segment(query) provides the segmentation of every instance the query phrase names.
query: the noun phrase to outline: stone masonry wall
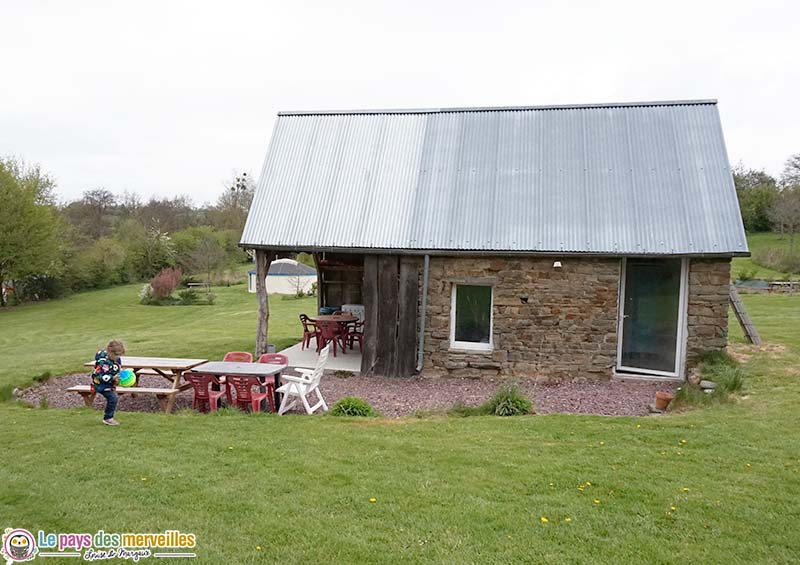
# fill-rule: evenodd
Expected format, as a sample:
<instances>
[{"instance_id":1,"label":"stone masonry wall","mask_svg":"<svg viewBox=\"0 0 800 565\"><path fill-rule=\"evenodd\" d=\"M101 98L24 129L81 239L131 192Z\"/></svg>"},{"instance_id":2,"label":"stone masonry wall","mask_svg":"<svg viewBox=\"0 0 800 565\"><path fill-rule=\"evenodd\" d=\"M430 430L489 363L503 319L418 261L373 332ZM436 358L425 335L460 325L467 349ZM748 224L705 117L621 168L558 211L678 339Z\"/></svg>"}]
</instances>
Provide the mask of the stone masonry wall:
<instances>
[{"instance_id":1,"label":"stone masonry wall","mask_svg":"<svg viewBox=\"0 0 800 565\"><path fill-rule=\"evenodd\" d=\"M707 260L691 259L689 268L687 354L690 366L693 354L709 350L723 350L727 344L728 314L729 309L730 259L711 259Z\"/></svg>"},{"instance_id":2,"label":"stone masonry wall","mask_svg":"<svg viewBox=\"0 0 800 565\"><path fill-rule=\"evenodd\" d=\"M431 257L430 264L428 307L426 325L424 370L426 374L448 374L454 376L506 376L560 378L586 377L609 378L616 362L618 295L621 260L617 258L575 258L571 257L515 258ZM450 316L452 283L492 284L494 305L493 352L458 351L450 349ZM560 260L563 266L559 270L553 267L554 260Z\"/></svg>"}]
</instances>

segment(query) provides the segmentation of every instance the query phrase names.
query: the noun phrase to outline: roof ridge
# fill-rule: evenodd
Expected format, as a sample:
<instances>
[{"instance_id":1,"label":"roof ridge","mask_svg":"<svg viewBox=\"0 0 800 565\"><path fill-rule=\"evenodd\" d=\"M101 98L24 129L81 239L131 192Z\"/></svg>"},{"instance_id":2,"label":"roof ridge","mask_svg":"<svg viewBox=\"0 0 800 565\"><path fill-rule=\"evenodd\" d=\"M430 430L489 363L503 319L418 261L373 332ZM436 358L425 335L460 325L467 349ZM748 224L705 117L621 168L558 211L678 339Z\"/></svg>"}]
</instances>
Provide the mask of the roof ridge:
<instances>
[{"instance_id":1,"label":"roof ridge","mask_svg":"<svg viewBox=\"0 0 800 565\"><path fill-rule=\"evenodd\" d=\"M522 111L560 110L573 109L588 109L611 108L698 105L717 105L717 99L690 99L684 100L647 101L606 103L529 106L466 107L399 109L376 109L338 110L313 110L279 111L277 116L329 115L388 114L421 114L444 113L495 112Z\"/></svg>"}]
</instances>

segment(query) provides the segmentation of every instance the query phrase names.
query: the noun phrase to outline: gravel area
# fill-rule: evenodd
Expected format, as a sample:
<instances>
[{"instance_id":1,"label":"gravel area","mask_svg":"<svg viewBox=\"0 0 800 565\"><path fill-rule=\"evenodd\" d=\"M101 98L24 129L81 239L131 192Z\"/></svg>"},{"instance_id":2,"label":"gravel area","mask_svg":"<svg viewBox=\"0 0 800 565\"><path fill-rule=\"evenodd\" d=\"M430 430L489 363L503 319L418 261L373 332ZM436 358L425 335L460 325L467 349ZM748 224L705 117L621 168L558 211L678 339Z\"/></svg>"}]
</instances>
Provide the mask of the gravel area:
<instances>
[{"instance_id":1,"label":"gravel area","mask_svg":"<svg viewBox=\"0 0 800 565\"><path fill-rule=\"evenodd\" d=\"M503 379L429 378L418 377L403 379L396 378L352 376L343 377L330 373L323 377L321 389L329 406L344 396L359 396L367 400L386 417L394 418L410 415L417 411L429 411L446 410L458 402L468 405L478 405L490 398ZM656 390L675 392L674 383L662 383L631 381L565 381L558 383L536 383L532 380L518 382L525 395L534 400L536 413L570 413L637 416L648 414L648 405L653 403ZM38 406L42 398L46 398L48 406L55 408L68 408L84 405L80 395L66 392L66 388L78 384L89 384L88 374L75 374L50 379L47 383L21 391L21 400ZM135 398L122 394L118 404L118 411L140 411L159 412L160 408L155 397L146 395ZM156 376L143 376L139 386L156 387L167 387L167 380ZM176 409L191 407L192 390L179 393L176 399ZM104 407L104 399L98 396L93 403L96 409Z\"/></svg>"}]
</instances>

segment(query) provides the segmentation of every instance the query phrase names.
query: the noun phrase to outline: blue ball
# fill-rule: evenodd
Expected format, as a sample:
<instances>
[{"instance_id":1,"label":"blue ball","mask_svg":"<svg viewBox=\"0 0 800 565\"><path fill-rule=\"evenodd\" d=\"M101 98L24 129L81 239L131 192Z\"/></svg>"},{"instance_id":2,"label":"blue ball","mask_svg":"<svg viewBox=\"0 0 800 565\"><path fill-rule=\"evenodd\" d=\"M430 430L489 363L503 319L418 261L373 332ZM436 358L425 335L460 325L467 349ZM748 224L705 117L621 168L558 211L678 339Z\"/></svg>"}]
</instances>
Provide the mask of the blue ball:
<instances>
[{"instance_id":1,"label":"blue ball","mask_svg":"<svg viewBox=\"0 0 800 565\"><path fill-rule=\"evenodd\" d=\"M134 385L136 380L136 375L132 369L123 369L119 375L119 386L126 387L130 387Z\"/></svg>"}]
</instances>

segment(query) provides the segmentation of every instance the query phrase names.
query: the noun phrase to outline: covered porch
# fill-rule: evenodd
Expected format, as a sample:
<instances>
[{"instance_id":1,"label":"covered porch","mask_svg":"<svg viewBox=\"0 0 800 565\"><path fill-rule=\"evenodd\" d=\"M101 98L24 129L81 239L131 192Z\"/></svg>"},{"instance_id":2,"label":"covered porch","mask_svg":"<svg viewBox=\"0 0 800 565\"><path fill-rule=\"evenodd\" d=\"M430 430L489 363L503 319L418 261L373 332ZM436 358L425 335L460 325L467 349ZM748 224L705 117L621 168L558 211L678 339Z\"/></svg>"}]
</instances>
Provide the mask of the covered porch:
<instances>
[{"instance_id":1,"label":"covered porch","mask_svg":"<svg viewBox=\"0 0 800 565\"><path fill-rule=\"evenodd\" d=\"M305 313L311 318L340 309L363 312L359 317L363 322L363 354L356 348L329 358L328 368L332 369L388 376L410 376L416 371L419 319L420 281L422 257L367 254L342 251L304 250L312 253L318 272L317 311ZM278 257L278 251L256 248L256 283L259 311L256 349L259 353L266 350L269 312L268 296L265 282L270 263ZM289 357L289 365L306 368L315 366L317 354L314 348L303 350L299 344L284 351Z\"/></svg>"}]
</instances>

